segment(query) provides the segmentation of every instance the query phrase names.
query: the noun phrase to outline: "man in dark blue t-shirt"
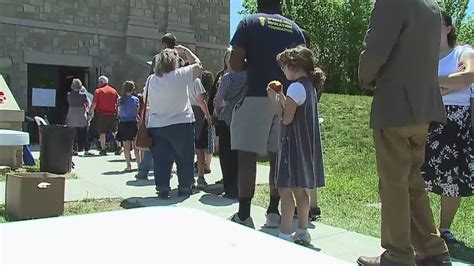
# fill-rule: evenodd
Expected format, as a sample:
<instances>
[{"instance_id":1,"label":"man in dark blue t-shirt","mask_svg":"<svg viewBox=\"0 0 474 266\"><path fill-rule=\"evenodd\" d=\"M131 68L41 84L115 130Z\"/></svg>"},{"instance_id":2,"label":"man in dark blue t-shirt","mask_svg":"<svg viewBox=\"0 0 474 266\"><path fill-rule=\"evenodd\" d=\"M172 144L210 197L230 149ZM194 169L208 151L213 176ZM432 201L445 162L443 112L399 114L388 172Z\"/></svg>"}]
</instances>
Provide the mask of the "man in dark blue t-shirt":
<instances>
[{"instance_id":1,"label":"man in dark blue t-shirt","mask_svg":"<svg viewBox=\"0 0 474 266\"><path fill-rule=\"evenodd\" d=\"M234 110L231 126L231 134L232 150L239 150L238 162L239 212L230 218L234 221L251 227L253 223L250 213L251 200L254 195L256 175L256 166L257 154L268 154L270 162L270 204L267 210L267 227L279 227L280 221L280 215L278 209L279 200L278 191L274 186L274 178L276 163L276 154L278 142L278 135L279 121L268 97L266 89L269 82L273 80L280 80L286 89L289 84L276 60L277 54L285 50L306 43L302 31L295 23L281 15L281 0L257 0L257 8L259 13L245 18L241 21L231 41L232 49L230 62L233 70L238 71L247 70L248 88L245 98Z\"/></svg>"}]
</instances>

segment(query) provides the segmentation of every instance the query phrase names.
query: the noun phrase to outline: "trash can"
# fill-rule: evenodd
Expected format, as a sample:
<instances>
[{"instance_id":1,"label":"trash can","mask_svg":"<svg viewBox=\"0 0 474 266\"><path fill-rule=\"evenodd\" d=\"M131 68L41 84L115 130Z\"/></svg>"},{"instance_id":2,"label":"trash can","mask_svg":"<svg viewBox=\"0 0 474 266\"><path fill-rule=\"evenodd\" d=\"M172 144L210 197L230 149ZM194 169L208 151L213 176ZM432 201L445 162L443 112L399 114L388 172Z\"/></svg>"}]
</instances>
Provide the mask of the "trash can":
<instances>
[{"instance_id":1,"label":"trash can","mask_svg":"<svg viewBox=\"0 0 474 266\"><path fill-rule=\"evenodd\" d=\"M70 172L72 167L72 163L73 147L75 135L75 129L64 125L44 125L39 127L40 135L40 171L55 174L64 174Z\"/></svg>"}]
</instances>

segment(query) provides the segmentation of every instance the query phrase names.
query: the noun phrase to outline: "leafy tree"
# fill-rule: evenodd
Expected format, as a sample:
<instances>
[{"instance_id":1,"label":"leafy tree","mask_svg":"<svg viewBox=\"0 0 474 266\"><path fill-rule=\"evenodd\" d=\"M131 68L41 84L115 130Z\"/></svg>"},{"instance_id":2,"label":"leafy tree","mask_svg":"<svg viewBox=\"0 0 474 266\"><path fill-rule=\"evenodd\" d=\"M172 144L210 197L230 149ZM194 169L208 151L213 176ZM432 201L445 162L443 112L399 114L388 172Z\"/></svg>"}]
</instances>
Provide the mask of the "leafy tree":
<instances>
[{"instance_id":1,"label":"leafy tree","mask_svg":"<svg viewBox=\"0 0 474 266\"><path fill-rule=\"evenodd\" d=\"M465 18L467 14L466 13L469 4L469 0L442 0L438 1L440 7L453 17L453 21L454 25L462 25Z\"/></svg>"},{"instance_id":2,"label":"leafy tree","mask_svg":"<svg viewBox=\"0 0 474 266\"><path fill-rule=\"evenodd\" d=\"M375 0L283 0L283 11L284 15L294 20L309 33L313 49L318 60L318 64L326 73L328 78L325 90L331 92L349 94L363 94L368 93L360 89L358 81L358 62L364 39L370 19L370 14ZM454 20L458 26L460 42L474 44L474 19L466 14L469 0L440 0L440 6L446 9L448 13L453 14ZM256 13L256 0L244 0L244 11L240 14L245 15Z\"/></svg>"},{"instance_id":3,"label":"leafy tree","mask_svg":"<svg viewBox=\"0 0 474 266\"><path fill-rule=\"evenodd\" d=\"M474 17L472 16L468 16L462 24L458 28L458 42L464 44L469 44L474 46Z\"/></svg>"},{"instance_id":4,"label":"leafy tree","mask_svg":"<svg viewBox=\"0 0 474 266\"><path fill-rule=\"evenodd\" d=\"M449 14L452 16L454 25L458 30L457 34L459 43L465 43L469 44L474 45L474 21L473 14L466 14L470 0L442 0L438 1L441 8L445 10Z\"/></svg>"}]
</instances>

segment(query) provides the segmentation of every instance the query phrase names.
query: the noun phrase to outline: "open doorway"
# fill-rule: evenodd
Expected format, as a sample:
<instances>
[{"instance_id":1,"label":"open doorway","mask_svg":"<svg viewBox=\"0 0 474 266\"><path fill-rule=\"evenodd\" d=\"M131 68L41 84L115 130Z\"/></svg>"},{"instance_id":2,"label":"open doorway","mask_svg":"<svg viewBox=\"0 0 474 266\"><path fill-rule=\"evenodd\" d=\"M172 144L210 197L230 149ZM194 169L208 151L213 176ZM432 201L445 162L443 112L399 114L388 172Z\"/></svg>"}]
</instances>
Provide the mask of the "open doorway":
<instances>
[{"instance_id":1,"label":"open doorway","mask_svg":"<svg viewBox=\"0 0 474 266\"><path fill-rule=\"evenodd\" d=\"M28 106L25 114L30 117L39 116L47 119L50 124L65 124L68 109L67 94L71 90L70 86L74 78L79 78L86 86L89 82L88 68L79 67L61 66L33 64L28 64ZM38 143L38 131L35 123L28 123L28 130L30 133L31 142Z\"/></svg>"}]
</instances>

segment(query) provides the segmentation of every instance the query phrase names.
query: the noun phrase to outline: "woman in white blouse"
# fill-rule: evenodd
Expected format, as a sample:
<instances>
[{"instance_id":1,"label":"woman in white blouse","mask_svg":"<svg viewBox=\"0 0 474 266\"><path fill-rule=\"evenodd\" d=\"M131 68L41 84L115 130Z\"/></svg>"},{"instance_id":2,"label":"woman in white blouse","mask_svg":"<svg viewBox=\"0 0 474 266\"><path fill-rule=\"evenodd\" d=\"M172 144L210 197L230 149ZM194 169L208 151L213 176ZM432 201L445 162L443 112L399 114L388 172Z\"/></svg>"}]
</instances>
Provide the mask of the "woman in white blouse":
<instances>
[{"instance_id":1,"label":"woman in white blouse","mask_svg":"<svg viewBox=\"0 0 474 266\"><path fill-rule=\"evenodd\" d=\"M447 116L447 124L432 124L427 138L425 163L422 167L422 173L429 191L441 196L440 232L443 239L449 244L458 242L450 230L451 225L461 201L461 197L466 197L474 195L474 154L473 147L474 143L471 130L471 107L470 103L472 86L474 82L474 51L470 45L456 45L456 33L450 16L443 12L439 68L439 80Z\"/></svg>"},{"instance_id":2,"label":"woman in white blouse","mask_svg":"<svg viewBox=\"0 0 474 266\"><path fill-rule=\"evenodd\" d=\"M160 198L169 199L171 169L174 161L177 163L178 184L178 195L188 197L192 192L191 187L194 182L194 171L193 167L194 157L194 133L193 124L195 120L189 98L189 84L193 84L194 80L201 75L202 69L201 63L198 57L186 47L179 45L172 49L165 49L155 57L156 61L155 73L149 76L145 89L148 96L149 115L147 125L149 134L152 139L152 146L151 150L153 157L156 189ZM180 68L178 51L184 53L190 65Z\"/></svg>"}]
</instances>

